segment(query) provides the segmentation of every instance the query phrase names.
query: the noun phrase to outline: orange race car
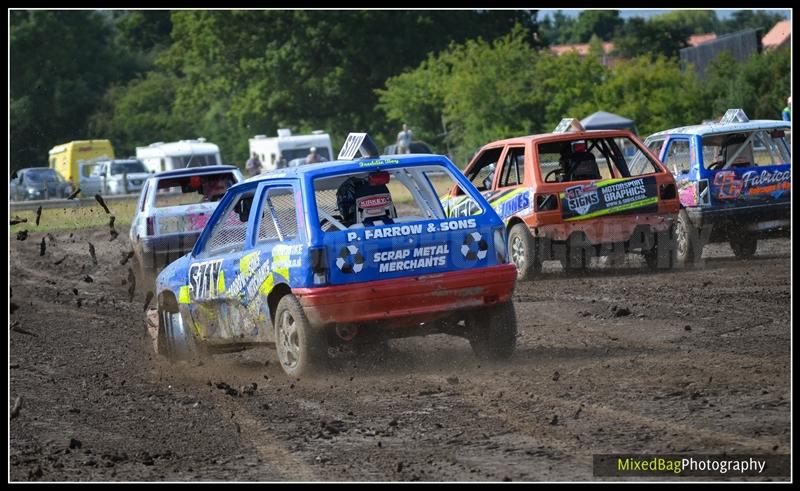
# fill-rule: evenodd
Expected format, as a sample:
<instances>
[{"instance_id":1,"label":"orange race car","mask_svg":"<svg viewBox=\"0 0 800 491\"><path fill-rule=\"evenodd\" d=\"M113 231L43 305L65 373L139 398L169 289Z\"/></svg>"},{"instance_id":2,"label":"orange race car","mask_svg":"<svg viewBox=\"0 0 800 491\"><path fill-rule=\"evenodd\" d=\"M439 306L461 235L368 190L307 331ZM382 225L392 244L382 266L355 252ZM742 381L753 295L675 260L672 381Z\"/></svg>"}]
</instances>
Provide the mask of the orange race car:
<instances>
[{"instance_id":1,"label":"orange race car","mask_svg":"<svg viewBox=\"0 0 800 491\"><path fill-rule=\"evenodd\" d=\"M507 225L510 254L518 272L518 279L527 279L540 271L544 260L560 260L566 271L586 268L592 256L610 256L618 258L628 252L640 251L650 268L672 268L675 263L675 245L673 225L680 207L673 176L633 133L625 130L585 131L576 119L564 119L552 133L513 138L490 143L480 149L465 170L466 176L488 200ZM467 216L473 213L471 201L466 200L459 189L454 188L441 200L449 216Z\"/></svg>"}]
</instances>

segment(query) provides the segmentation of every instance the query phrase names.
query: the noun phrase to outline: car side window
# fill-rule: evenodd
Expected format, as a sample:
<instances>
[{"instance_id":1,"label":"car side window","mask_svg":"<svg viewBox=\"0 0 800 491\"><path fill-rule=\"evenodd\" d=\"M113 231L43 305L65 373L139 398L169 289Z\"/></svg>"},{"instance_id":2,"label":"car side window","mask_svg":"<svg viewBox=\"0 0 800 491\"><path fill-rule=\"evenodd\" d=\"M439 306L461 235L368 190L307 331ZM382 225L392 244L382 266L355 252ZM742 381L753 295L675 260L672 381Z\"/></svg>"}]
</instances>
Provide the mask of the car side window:
<instances>
[{"instance_id":1,"label":"car side window","mask_svg":"<svg viewBox=\"0 0 800 491\"><path fill-rule=\"evenodd\" d=\"M263 195L264 197L258 229L257 242L262 243L291 240L296 238L298 233L298 225L294 189L290 186L278 187L268 189Z\"/></svg>"},{"instance_id":2,"label":"car side window","mask_svg":"<svg viewBox=\"0 0 800 491\"><path fill-rule=\"evenodd\" d=\"M691 164L689 140L683 139L677 139L670 142L664 162L671 171L676 174L686 173L689 171Z\"/></svg>"},{"instance_id":3,"label":"car side window","mask_svg":"<svg viewBox=\"0 0 800 491\"><path fill-rule=\"evenodd\" d=\"M662 145L664 141L663 139L657 139L647 144L647 149L654 155L658 158L660 158L660 152Z\"/></svg>"},{"instance_id":4,"label":"car side window","mask_svg":"<svg viewBox=\"0 0 800 491\"><path fill-rule=\"evenodd\" d=\"M503 148L493 148L483 152L477 159L467 175L467 177L480 192L487 191L491 188L495 170Z\"/></svg>"},{"instance_id":5,"label":"car side window","mask_svg":"<svg viewBox=\"0 0 800 491\"><path fill-rule=\"evenodd\" d=\"M199 257L209 257L243 250L247 233L247 227L255 191L251 190L240 193L230 202L221 216L213 225Z\"/></svg>"},{"instance_id":6,"label":"car side window","mask_svg":"<svg viewBox=\"0 0 800 491\"><path fill-rule=\"evenodd\" d=\"M500 187L508 187L522 184L524 182L525 162L525 147L517 147L515 148L510 148L507 153L503 165L500 183L499 184Z\"/></svg>"}]
</instances>

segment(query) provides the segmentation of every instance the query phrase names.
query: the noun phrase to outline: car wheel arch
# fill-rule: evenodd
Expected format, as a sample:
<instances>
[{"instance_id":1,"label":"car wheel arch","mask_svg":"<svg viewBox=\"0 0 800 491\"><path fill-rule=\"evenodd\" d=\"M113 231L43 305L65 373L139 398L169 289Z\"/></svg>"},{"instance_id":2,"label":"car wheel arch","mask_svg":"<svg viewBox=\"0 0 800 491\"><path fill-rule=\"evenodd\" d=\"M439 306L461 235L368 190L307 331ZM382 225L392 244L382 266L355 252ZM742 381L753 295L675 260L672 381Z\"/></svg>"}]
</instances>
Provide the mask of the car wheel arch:
<instances>
[{"instance_id":1,"label":"car wheel arch","mask_svg":"<svg viewBox=\"0 0 800 491\"><path fill-rule=\"evenodd\" d=\"M292 293L291 288L287 283L282 282L275 285L267 296L267 303L270 315L270 319L273 325L275 321L275 315L279 302L284 296Z\"/></svg>"}]
</instances>

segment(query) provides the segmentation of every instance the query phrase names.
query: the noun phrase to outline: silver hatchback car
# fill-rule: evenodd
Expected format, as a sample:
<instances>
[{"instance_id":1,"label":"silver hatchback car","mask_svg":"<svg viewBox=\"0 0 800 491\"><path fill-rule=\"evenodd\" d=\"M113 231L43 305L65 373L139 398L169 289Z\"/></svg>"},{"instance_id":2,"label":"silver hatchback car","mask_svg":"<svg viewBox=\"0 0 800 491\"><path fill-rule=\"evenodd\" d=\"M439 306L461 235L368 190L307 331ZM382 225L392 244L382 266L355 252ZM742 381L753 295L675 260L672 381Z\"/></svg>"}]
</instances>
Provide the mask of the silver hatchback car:
<instances>
[{"instance_id":1,"label":"silver hatchback car","mask_svg":"<svg viewBox=\"0 0 800 491\"><path fill-rule=\"evenodd\" d=\"M221 198L230 186L245 179L237 166L217 165L166 171L152 175L145 183L142 189L130 230L130 237L138 272L145 281L152 280L163 267L190 251Z\"/></svg>"}]
</instances>

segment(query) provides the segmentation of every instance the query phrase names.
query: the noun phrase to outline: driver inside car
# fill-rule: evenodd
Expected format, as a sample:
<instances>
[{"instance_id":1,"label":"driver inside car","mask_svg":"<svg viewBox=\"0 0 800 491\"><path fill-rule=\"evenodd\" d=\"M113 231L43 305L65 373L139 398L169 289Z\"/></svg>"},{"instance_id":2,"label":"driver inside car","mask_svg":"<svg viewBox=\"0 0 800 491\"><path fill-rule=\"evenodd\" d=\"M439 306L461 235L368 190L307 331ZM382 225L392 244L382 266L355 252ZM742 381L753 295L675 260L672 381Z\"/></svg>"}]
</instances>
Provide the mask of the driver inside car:
<instances>
[{"instance_id":1,"label":"driver inside car","mask_svg":"<svg viewBox=\"0 0 800 491\"><path fill-rule=\"evenodd\" d=\"M337 208L340 214L342 224L347 227L351 227L355 225L369 226L393 224L397 214L391 195L386 185L389 181L391 175L387 172L377 172L370 175L366 178L351 177L342 183L337 190Z\"/></svg>"}]
</instances>

